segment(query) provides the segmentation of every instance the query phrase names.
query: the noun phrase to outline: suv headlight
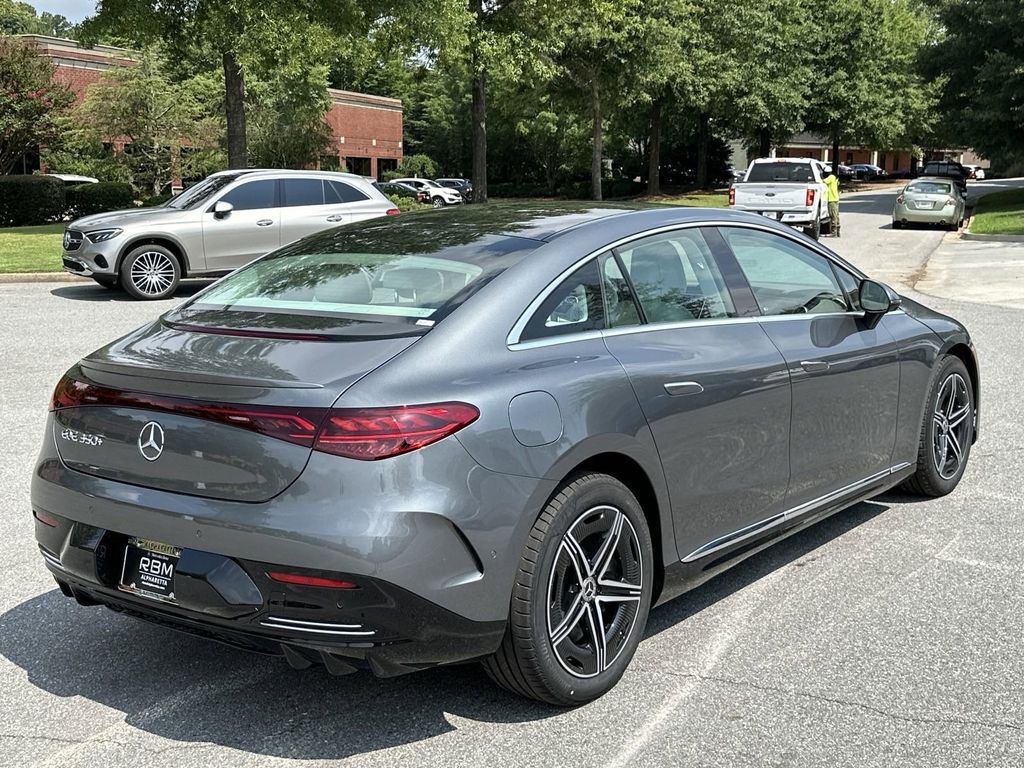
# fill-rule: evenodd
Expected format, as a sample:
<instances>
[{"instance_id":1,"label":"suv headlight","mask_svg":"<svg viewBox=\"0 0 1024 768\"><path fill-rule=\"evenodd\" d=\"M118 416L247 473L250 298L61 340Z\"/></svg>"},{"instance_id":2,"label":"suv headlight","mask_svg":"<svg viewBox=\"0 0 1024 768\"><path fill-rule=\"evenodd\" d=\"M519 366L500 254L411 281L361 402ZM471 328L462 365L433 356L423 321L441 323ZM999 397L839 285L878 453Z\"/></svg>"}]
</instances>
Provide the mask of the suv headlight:
<instances>
[{"instance_id":1,"label":"suv headlight","mask_svg":"<svg viewBox=\"0 0 1024 768\"><path fill-rule=\"evenodd\" d=\"M114 238L122 233L122 229L115 228L109 229L97 230L85 233L87 238L93 243L98 243L107 241Z\"/></svg>"}]
</instances>

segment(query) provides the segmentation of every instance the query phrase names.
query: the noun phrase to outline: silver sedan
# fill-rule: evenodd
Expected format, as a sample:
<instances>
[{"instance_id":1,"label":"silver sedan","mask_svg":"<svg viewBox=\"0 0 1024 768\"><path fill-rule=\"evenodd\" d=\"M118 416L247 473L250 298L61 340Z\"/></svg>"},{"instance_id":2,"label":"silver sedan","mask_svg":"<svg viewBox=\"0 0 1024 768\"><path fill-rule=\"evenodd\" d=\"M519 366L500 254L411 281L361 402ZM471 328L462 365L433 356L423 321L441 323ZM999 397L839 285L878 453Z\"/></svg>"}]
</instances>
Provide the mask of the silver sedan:
<instances>
[{"instance_id":1,"label":"silver sedan","mask_svg":"<svg viewBox=\"0 0 1024 768\"><path fill-rule=\"evenodd\" d=\"M921 177L907 184L896 197L893 210L892 227L898 229L909 223L939 224L951 230L957 230L962 223L965 215L966 202L955 183L951 180L937 177Z\"/></svg>"}]
</instances>

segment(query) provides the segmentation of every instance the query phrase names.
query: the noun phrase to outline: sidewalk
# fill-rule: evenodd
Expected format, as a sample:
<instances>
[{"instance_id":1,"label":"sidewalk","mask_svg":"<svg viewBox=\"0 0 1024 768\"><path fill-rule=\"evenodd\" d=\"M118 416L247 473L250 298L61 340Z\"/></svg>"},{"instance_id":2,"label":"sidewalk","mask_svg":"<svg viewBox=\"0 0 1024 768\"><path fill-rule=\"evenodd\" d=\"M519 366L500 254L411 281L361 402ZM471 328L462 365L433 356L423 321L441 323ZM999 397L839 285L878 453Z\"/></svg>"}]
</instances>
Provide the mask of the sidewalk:
<instances>
[{"instance_id":1,"label":"sidewalk","mask_svg":"<svg viewBox=\"0 0 1024 768\"><path fill-rule=\"evenodd\" d=\"M1024 242L1000 242L968 240L952 235L947 235L929 258L924 273L914 286L914 290L928 295L955 300L997 305L1024 309Z\"/></svg>"}]
</instances>

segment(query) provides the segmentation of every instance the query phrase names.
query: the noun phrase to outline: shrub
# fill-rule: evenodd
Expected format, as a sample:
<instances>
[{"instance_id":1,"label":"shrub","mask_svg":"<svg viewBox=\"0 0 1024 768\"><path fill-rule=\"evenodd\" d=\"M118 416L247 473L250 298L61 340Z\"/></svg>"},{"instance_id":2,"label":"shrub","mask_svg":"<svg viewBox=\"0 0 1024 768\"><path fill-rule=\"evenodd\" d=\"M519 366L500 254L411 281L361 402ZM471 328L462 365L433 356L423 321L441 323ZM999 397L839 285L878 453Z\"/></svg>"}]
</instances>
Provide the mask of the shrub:
<instances>
[{"instance_id":1,"label":"shrub","mask_svg":"<svg viewBox=\"0 0 1024 768\"><path fill-rule=\"evenodd\" d=\"M386 196L400 211L405 212L431 208L431 206L419 202L413 198L390 194Z\"/></svg>"},{"instance_id":2,"label":"shrub","mask_svg":"<svg viewBox=\"0 0 1024 768\"><path fill-rule=\"evenodd\" d=\"M38 175L14 175L12 176L0 176L0 225L7 226L37 225L59 220L65 211L65 191L63 183L57 178Z\"/></svg>"},{"instance_id":3,"label":"shrub","mask_svg":"<svg viewBox=\"0 0 1024 768\"><path fill-rule=\"evenodd\" d=\"M120 182L100 182L93 184L87 184L72 186L68 191L67 208L70 215L76 218L132 207L134 203L135 197L132 187L128 184Z\"/></svg>"},{"instance_id":4,"label":"shrub","mask_svg":"<svg viewBox=\"0 0 1024 768\"><path fill-rule=\"evenodd\" d=\"M638 182L628 179L621 178L619 179L605 180L602 185L602 196L608 198L621 198L638 196L645 193L646 189L646 185L642 182Z\"/></svg>"}]
</instances>

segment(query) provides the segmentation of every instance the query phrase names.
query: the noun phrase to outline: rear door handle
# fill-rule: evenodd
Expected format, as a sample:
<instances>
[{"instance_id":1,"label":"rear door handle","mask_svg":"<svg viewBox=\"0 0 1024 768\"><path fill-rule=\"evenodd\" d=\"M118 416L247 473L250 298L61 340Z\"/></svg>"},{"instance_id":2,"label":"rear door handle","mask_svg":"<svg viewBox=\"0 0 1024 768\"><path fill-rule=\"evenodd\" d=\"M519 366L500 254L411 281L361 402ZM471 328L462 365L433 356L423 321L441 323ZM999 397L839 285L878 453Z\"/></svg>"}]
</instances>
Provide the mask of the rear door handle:
<instances>
[{"instance_id":1,"label":"rear door handle","mask_svg":"<svg viewBox=\"0 0 1024 768\"><path fill-rule=\"evenodd\" d=\"M344 214L334 214L326 217L326 221L331 222L339 222L344 220L345 216Z\"/></svg>"},{"instance_id":2,"label":"rear door handle","mask_svg":"<svg viewBox=\"0 0 1024 768\"><path fill-rule=\"evenodd\" d=\"M665 390L671 396L678 396L698 394L702 393L704 390L703 386L694 381L685 381L683 382L668 382L663 385Z\"/></svg>"},{"instance_id":3,"label":"rear door handle","mask_svg":"<svg viewBox=\"0 0 1024 768\"><path fill-rule=\"evenodd\" d=\"M811 361L802 361L800 364L803 369L808 372L819 372L828 371L830 367L829 361L815 360Z\"/></svg>"},{"instance_id":4,"label":"rear door handle","mask_svg":"<svg viewBox=\"0 0 1024 768\"><path fill-rule=\"evenodd\" d=\"M263 227L273 224L273 220L267 219L261 219L256 222L256 225Z\"/></svg>"}]
</instances>

